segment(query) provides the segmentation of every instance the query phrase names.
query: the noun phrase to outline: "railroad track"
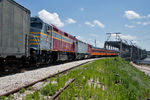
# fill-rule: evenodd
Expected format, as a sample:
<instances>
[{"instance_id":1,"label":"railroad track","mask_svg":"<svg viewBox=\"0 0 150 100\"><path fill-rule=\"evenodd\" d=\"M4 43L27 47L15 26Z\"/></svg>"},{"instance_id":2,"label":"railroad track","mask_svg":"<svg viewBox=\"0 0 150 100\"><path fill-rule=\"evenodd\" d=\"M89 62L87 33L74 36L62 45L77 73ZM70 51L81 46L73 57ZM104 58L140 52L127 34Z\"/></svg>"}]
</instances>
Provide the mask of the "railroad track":
<instances>
[{"instance_id":1,"label":"railroad track","mask_svg":"<svg viewBox=\"0 0 150 100\"><path fill-rule=\"evenodd\" d=\"M70 62L74 62L72 61L58 61L52 64L46 65L42 64L44 65L41 64L41 65L37 67L38 66L28 66L18 65L14 65L8 66L10 65L4 65L0 66L1 70L0 71L0 77L4 77L9 75L13 75L19 73L21 73L27 71L35 70L35 69L47 67L61 64ZM79 60L74 60L77 61Z\"/></svg>"},{"instance_id":2,"label":"railroad track","mask_svg":"<svg viewBox=\"0 0 150 100\"><path fill-rule=\"evenodd\" d=\"M23 88L26 88L35 84L42 81L46 80L48 78L55 77L56 75L65 73L70 70L75 68L84 64L86 64L92 61L97 60L95 59L86 59L88 60L83 60L79 61L71 62L65 64L57 65L45 68L38 69L33 71L29 71L24 73L15 74L17 75L8 76L0 78L0 96L7 96L9 95L17 92ZM75 80L74 78L71 82L74 80ZM58 97L56 96L57 97L52 97L54 98Z\"/></svg>"},{"instance_id":3,"label":"railroad track","mask_svg":"<svg viewBox=\"0 0 150 100\"><path fill-rule=\"evenodd\" d=\"M80 72L77 76L73 78L68 80L63 88L59 89L59 91L54 94L51 98L51 100L53 100L58 99L59 95L66 89L70 86L70 83L71 85L74 81L75 83L75 81L82 73L88 69L89 68L84 68L82 72ZM92 66L87 66L90 67Z\"/></svg>"}]
</instances>

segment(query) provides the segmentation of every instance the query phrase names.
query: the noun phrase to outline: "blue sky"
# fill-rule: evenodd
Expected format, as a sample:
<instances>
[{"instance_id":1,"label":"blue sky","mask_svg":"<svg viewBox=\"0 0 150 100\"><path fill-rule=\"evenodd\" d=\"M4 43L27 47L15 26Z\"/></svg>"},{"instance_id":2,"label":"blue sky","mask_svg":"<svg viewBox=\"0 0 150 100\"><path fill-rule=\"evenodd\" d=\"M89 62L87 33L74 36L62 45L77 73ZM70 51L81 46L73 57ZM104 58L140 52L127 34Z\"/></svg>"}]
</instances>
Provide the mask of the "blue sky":
<instances>
[{"instance_id":1,"label":"blue sky","mask_svg":"<svg viewBox=\"0 0 150 100\"><path fill-rule=\"evenodd\" d=\"M150 39L150 8L149 3L150 5L150 0L14 0L30 10L32 16L39 16L49 23L49 22L58 26L59 28L68 33L78 37L80 39L91 44L95 44L94 43L95 38L97 42L97 46L102 47L103 47L103 44L106 39L106 33L110 33L121 32L121 37L124 39L133 40L133 42L137 44L140 47L144 49L150 50L150 45L149 47Z\"/></svg>"}]
</instances>

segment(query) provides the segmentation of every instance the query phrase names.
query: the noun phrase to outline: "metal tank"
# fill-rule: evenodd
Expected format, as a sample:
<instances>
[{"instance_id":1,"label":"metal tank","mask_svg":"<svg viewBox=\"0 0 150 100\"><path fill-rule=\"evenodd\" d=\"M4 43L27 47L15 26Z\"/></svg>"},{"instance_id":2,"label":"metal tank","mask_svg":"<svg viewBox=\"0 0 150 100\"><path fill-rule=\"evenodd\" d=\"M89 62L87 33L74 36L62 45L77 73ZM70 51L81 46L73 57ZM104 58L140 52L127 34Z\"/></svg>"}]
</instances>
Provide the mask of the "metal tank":
<instances>
[{"instance_id":1,"label":"metal tank","mask_svg":"<svg viewBox=\"0 0 150 100\"><path fill-rule=\"evenodd\" d=\"M0 57L4 58L10 56L20 57L24 56L28 56L29 54L28 38L30 23L30 11L17 3L15 1L11 0L0 0Z\"/></svg>"}]
</instances>

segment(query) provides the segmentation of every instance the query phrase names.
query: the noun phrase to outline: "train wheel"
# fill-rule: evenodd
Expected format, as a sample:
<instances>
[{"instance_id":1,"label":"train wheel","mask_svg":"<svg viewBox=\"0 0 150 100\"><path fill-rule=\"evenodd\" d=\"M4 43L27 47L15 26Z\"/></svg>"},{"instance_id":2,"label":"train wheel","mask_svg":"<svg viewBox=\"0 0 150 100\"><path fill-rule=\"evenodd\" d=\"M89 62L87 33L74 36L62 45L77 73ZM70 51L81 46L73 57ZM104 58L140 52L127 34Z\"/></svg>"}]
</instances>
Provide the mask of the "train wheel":
<instances>
[{"instance_id":1,"label":"train wheel","mask_svg":"<svg viewBox=\"0 0 150 100\"><path fill-rule=\"evenodd\" d=\"M52 57L53 56L49 55L46 60L46 64L51 64L53 61Z\"/></svg>"},{"instance_id":2,"label":"train wheel","mask_svg":"<svg viewBox=\"0 0 150 100\"><path fill-rule=\"evenodd\" d=\"M35 67L40 67L40 63L36 63Z\"/></svg>"},{"instance_id":3,"label":"train wheel","mask_svg":"<svg viewBox=\"0 0 150 100\"><path fill-rule=\"evenodd\" d=\"M54 52L53 52L51 56L52 58L52 63L55 63L57 61L58 57L58 53Z\"/></svg>"},{"instance_id":4,"label":"train wheel","mask_svg":"<svg viewBox=\"0 0 150 100\"><path fill-rule=\"evenodd\" d=\"M0 57L0 65L1 67L4 63L4 62Z\"/></svg>"}]
</instances>

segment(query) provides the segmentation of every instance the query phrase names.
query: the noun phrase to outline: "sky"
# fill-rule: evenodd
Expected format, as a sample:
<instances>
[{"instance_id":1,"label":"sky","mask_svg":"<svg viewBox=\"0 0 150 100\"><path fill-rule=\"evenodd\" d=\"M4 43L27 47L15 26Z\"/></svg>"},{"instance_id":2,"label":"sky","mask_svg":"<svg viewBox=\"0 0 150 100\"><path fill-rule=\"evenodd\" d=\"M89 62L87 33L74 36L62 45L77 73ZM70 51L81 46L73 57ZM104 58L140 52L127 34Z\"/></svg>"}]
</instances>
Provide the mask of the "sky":
<instances>
[{"instance_id":1,"label":"sky","mask_svg":"<svg viewBox=\"0 0 150 100\"><path fill-rule=\"evenodd\" d=\"M25 7L31 11L31 16L38 16L44 21L47 23L56 25L58 27L62 30L74 36L83 41L91 44L94 45L94 41L96 40L96 46L100 47L102 48L107 37L106 33L121 33L120 36L123 39L127 40L129 44L132 42L142 49L150 50L150 8L149 3L150 5L150 0L14 0ZM112 36L112 40L113 40L115 36L113 34Z\"/></svg>"}]
</instances>

